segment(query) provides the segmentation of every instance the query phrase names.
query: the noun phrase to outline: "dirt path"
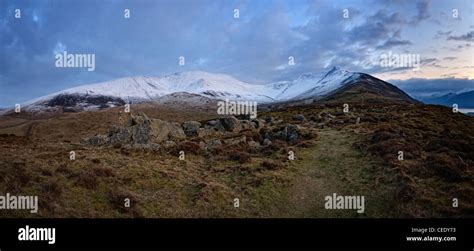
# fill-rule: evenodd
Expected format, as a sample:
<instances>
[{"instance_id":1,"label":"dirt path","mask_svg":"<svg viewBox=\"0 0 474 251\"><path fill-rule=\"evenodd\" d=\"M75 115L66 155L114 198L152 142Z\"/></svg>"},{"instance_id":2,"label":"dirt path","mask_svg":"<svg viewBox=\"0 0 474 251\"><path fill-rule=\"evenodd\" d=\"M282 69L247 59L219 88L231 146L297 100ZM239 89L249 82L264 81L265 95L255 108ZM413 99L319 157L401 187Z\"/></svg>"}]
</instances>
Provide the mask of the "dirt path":
<instances>
[{"instance_id":1,"label":"dirt path","mask_svg":"<svg viewBox=\"0 0 474 251\"><path fill-rule=\"evenodd\" d=\"M288 190L288 216L293 217L380 217L384 215L390 215L391 196L390 187L383 185L375 186L375 176L377 168L381 168L379 164L375 163L352 147L352 145L356 140L357 136L350 133L330 129L320 130L317 147L306 149L296 153L297 159L294 164L298 167L300 173L296 177L292 187ZM330 196L334 193L341 195L357 195L365 197L365 214L359 214L354 210L328 210L324 208L325 196Z\"/></svg>"}]
</instances>

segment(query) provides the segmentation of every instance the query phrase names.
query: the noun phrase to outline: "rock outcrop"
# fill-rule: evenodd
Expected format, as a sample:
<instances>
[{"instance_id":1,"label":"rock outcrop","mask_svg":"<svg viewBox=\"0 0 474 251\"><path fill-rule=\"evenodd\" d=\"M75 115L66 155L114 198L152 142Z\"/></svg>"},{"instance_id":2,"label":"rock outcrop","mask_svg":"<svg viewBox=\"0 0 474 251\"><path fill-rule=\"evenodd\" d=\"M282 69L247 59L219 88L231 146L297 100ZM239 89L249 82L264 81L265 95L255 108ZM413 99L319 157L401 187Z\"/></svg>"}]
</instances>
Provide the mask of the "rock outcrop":
<instances>
[{"instance_id":1,"label":"rock outcrop","mask_svg":"<svg viewBox=\"0 0 474 251\"><path fill-rule=\"evenodd\" d=\"M97 145L104 145L108 144L112 145L117 144L127 144L136 145L141 144L160 143L169 140L179 141L185 139L186 135L178 123L173 123L157 119L149 119L145 114L141 113L131 117L125 127L111 127L106 135L96 135L86 140L88 144Z\"/></svg>"}]
</instances>

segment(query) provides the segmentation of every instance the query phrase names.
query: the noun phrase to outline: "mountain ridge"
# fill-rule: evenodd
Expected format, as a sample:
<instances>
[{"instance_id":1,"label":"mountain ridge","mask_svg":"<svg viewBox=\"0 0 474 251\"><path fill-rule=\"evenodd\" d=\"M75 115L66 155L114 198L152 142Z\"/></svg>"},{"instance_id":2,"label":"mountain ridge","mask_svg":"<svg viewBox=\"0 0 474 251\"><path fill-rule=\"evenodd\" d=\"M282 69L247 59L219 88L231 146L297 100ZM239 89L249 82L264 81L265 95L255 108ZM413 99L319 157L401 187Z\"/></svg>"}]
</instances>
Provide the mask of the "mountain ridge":
<instances>
[{"instance_id":1,"label":"mountain ridge","mask_svg":"<svg viewBox=\"0 0 474 251\"><path fill-rule=\"evenodd\" d=\"M78 86L50 94L27 102L23 105L26 110L35 111L47 110L52 107L61 106L71 111L100 109L122 105L126 103L159 102L165 98L167 103L172 103L169 98L181 99L189 97L197 104L201 101L209 103L208 99L215 100L247 100L256 101L262 104L268 104L282 102L288 102L308 99L319 100L335 94L346 86L356 83L361 79L382 85L390 85L386 90L396 89L395 93L403 96L405 101L417 102L395 86L364 73L346 71L337 66L324 73L305 73L292 80L278 81L263 85L256 85L241 81L229 75L218 73L212 73L201 71L189 71L170 74L160 77L146 77L142 76L121 78L109 81ZM187 93L191 95L171 95L176 93ZM194 95L203 96L199 99Z\"/></svg>"}]
</instances>

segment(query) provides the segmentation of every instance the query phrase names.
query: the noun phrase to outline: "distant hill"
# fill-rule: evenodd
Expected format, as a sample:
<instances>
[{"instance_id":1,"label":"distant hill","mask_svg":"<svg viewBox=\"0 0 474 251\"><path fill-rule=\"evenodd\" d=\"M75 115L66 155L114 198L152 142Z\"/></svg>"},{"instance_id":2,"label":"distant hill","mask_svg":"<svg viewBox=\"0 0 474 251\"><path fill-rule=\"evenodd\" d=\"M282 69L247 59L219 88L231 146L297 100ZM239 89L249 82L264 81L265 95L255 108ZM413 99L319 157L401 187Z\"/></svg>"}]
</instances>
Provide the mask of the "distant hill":
<instances>
[{"instance_id":1,"label":"distant hill","mask_svg":"<svg viewBox=\"0 0 474 251\"><path fill-rule=\"evenodd\" d=\"M435 97L421 98L421 99L424 103L431 104L436 104L440 105L449 106L451 107L453 104L457 104L459 108L474 108L474 91L470 91L461 93L457 94L455 93L451 93L441 96Z\"/></svg>"},{"instance_id":2,"label":"distant hill","mask_svg":"<svg viewBox=\"0 0 474 251\"><path fill-rule=\"evenodd\" d=\"M359 73L359 77L351 79L351 81L345 85L327 95L323 100L326 101L349 102L384 102L386 101L408 103L421 103L421 102L413 98L397 87L389 83L364 73Z\"/></svg>"}]
</instances>

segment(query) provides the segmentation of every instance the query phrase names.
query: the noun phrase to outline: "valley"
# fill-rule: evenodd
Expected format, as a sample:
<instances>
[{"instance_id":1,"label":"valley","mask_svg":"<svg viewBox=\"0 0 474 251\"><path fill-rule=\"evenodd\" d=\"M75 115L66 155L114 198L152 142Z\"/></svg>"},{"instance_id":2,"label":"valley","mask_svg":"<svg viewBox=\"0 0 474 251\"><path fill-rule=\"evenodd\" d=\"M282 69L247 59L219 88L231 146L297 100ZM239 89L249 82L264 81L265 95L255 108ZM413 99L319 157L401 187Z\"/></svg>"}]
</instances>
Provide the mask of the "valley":
<instances>
[{"instance_id":1,"label":"valley","mask_svg":"<svg viewBox=\"0 0 474 251\"><path fill-rule=\"evenodd\" d=\"M113 128L126 128L131 118L140 123L142 116L181 124L190 120L199 121L203 128L210 121L220 120L214 109L198 107L182 109L145 104L131 106L131 114L123 114L120 107L91 112L66 113L56 117L34 118L2 116L0 125L1 169L0 189L11 194L26 194L37 195L39 199L39 213L33 214L22 211L0 211L2 217L210 217L337 217L459 217L472 215L474 206L471 195L474 189L472 167L474 162L472 137L466 136L473 128L472 118L461 114L453 114L449 108L401 103L349 103L350 113L343 113L343 104L333 102L283 107L257 113L264 127L244 127L247 123L245 119L231 120L240 125L239 129L213 134L192 134L184 139L145 144L116 143L108 145L91 145L84 141L98 134L105 134ZM361 215L354 210L324 210L324 197L334 194L365 196L365 212ZM294 124L298 138L282 137L279 130ZM459 198L460 208L452 208L451 198ZM399 161L396 154L400 150L404 151L405 161ZM76 157L74 161L69 160L69 151L75 151ZM288 160L288 151L294 151L295 160ZM131 202L130 208L124 207L124 201L127 197ZM179 160L179 151L185 151L185 160ZM235 208L232 201L239 198L239 207Z\"/></svg>"}]
</instances>

